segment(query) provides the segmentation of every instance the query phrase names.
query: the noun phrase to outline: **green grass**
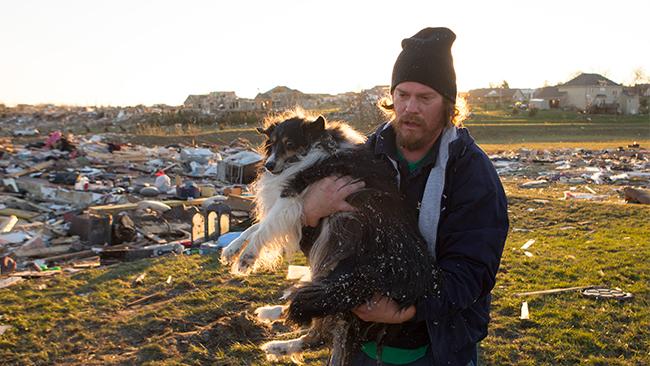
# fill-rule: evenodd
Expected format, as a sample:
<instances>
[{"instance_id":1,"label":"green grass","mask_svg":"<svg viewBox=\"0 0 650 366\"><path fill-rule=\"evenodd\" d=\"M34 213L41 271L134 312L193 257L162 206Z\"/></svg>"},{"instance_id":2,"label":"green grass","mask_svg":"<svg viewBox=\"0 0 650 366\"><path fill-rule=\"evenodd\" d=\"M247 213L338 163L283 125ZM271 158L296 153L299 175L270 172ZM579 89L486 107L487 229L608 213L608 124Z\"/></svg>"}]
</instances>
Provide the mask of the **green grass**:
<instances>
[{"instance_id":1,"label":"green grass","mask_svg":"<svg viewBox=\"0 0 650 366\"><path fill-rule=\"evenodd\" d=\"M535 116L529 117L525 111L513 116L510 111L500 110L483 111L478 108L464 124L479 144L499 144L572 143L603 142L615 140L630 143L634 141L650 142L650 115L629 116L603 115L586 115L565 111L541 111ZM255 130L255 126L231 126L226 129L205 128L179 133L168 131L161 133L138 133L123 137L131 142L160 145L179 142L190 143L228 143L239 137L246 138L254 144L262 143L262 138ZM372 132L374 127L368 128L369 124L361 123L355 126L364 132Z\"/></svg>"},{"instance_id":2,"label":"green grass","mask_svg":"<svg viewBox=\"0 0 650 366\"><path fill-rule=\"evenodd\" d=\"M233 278L214 256L193 255L145 260L46 279L27 281L11 288L0 290L0 324L13 326L0 339L0 360L3 365L179 365L268 365L257 345L293 330L281 324L268 326L255 323L252 313L257 306L275 303L289 283L283 279L285 269L243 278ZM649 207L613 203L595 203L557 200L562 187L552 190L519 190L515 182L507 182L512 230L508 238L493 298L492 320L489 335L481 344L481 357L485 365L638 365L650 363L650 215ZM520 292L586 285L617 287L634 294L634 300L624 302L586 298L575 292L520 298L513 295ZM327 352L323 350L305 354L306 364L325 365ZM531 320L518 319L522 300L529 301ZM519 247L530 238L537 240L529 250L535 256L527 258ZM130 308L125 305L152 293L158 296ZM144 285L135 287L132 281L143 272L147 273ZM547 204L532 201L539 197L549 199ZM170 274L173 280L169 286L165 282ZM294 262L305 263L300 256Z\"/></svg>"}]
</instances>

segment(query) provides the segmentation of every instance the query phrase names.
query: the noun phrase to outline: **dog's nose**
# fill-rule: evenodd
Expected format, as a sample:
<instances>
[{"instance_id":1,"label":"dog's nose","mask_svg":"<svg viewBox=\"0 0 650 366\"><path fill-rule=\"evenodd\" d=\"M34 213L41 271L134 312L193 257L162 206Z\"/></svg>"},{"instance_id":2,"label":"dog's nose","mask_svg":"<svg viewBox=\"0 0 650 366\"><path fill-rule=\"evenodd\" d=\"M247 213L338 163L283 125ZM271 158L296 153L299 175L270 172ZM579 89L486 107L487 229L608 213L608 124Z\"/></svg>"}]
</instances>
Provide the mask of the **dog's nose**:
<instances>
[{"instance_id":1,"label":"dog's nose","mask_svg":"<svg viewBox=\"0 0 650 366\"><path fill-rule=\"evenodd\" d=\"M276 164L275 163L274 161L267 161L264 166L269 171L273 171L273 168L274 170Z\"/></svg>"}]
</instances>

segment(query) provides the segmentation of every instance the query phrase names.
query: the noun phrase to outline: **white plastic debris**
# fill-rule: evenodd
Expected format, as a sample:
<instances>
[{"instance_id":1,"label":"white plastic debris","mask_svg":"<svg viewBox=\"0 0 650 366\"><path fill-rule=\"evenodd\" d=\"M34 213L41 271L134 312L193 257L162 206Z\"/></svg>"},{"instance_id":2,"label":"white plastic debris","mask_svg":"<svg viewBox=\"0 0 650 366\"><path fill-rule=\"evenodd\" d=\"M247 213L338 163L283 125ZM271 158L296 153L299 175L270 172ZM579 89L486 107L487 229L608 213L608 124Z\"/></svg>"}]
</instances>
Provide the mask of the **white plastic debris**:
<instances>
[{"instance_id":1,"label":"white plastic debris","mask_svg":"<svg viewBox=\"0 0 650 366\"><path fill-rule=\"evenodd\" d=\"M626 173L621 173L623 174L613 175L609 176L609 180L613 182L615 182L621 180L629 180L630 176Z\"/></svg>"},{"instance_id":2,"label":"white plastic debris","mask_svg":"<svg viewBox=\"0 0 650 366\"><path fill-rule=\"evenodd\" d=\"M171 207L163 202L151 200L144 200L138 202L137 207L140 209L150 209L154 211L161 212L165 212L171 210Z\"/></svg>"},{"instance_id":3,"label":"white plastic debris","mask_svg":"<svg viewBox=\"0 0 650 366\"><path fill-rule=\"evenodd\" d=\"M607 199L607 195L597 195L589 193L582 193L576 192L564 191L564 195L563 199L566 200L572 199L587 200L591 200L598 201Z\"/></svg>"},{"instance_id":4,"label":"white plastic debris","mask_svg":"<svg viewBox=\"0 0 650 366\"><path fill-rule=\"evenodd\" d=\"M524 255L528 257L531 257L532 259L533 255L532 253L528 251L524 251Z\"/></svg>"},{"instance_id":5,"label":"white plastic debris","mask_svg":"<svg viewBox=\"0 0 650 366\"><path fill-rule=\"evenodd\" d=\"M155 180L154 185L160 192L168 192L171 188L171 180L169 176L165 174L164 174L157 176Z\"/></svg>"},{"instance_id":6,"label":"white plastic debris","mask_svg":"<svg viewBox=\"0 0 650 366\"><path fill-rule=\"evenodd\" d=\"M206 164L211 160L215 158L215 154L209 149L203 148L186 148L181 151L181 160L185 162L192 162L190 161L196 162L200 164Z\"/></svg>"},{"instance_id":7,"label":"white plastic debris","mask_svg":"<svg viewBox=\"0 0 650 366\"><path fill-rule=\"evenodd\" d=\"M528 305L526 301L522 302L522 303L520 315L520 319L525 320L530 319Z\"/></svg>"},{"instance_id":8,"label":"white plastic debris","mask_svg":"<svg viewBox=\"0 0 650 366\"><path fill-rule=\"evenodd\" d=\"M520 187L523 188L536 188L545 187L549 184L547 180L542 179L540 180L529 181L521 184Z\"/></svg>"},{"instance_id":9,"label":"white plastic debris","mask_svg":"<svg viewBox=\"0 0 650 366\"><path fill-rule=\"evenodd\" d=\"M521 247L522 250L526 250L536 242L536 240L534 239L530 239L524 243Z\"/></svg>"}]
</instances>

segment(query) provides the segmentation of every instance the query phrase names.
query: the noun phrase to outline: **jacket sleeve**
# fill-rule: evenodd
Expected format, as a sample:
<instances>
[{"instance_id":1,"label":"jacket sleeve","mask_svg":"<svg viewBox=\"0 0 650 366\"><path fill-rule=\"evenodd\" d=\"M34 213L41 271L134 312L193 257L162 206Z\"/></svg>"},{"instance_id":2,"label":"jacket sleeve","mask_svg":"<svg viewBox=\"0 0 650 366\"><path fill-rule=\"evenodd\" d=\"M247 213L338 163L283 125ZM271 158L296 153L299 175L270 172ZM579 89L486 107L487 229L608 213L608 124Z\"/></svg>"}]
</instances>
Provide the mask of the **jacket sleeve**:
<instances>
[{"instance_id":1,"label":"jacket sleeve","mask_svg":"<svg viewBox=\"0 0 650 366\"><path fill-rule=\"evenodd\" d=\"M488 295L494 286L509 225L507 214L507 202L503 188L494 168L486 155L478 149L467 154L448 167L446 182L441 208L441 213L436 250L436 259L441 272L440 293L422 300L417 304L416 320L440 319L467 308L480 299Z\"/></svg>"}]
</instances>

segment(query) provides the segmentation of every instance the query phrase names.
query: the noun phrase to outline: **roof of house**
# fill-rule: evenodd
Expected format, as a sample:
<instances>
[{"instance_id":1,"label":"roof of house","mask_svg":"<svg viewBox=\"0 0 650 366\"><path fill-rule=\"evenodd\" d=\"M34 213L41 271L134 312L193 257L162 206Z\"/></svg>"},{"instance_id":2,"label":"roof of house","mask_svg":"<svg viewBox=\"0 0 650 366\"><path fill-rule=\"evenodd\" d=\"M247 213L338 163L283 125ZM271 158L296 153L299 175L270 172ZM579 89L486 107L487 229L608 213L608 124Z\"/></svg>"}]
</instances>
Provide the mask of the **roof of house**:
<instances>
[{"instance_id":1,"label":"roof of house","mask_svg":"<svg viewBox=\"0 0 650 366\"><path fill-rule=\"evenodd\" d=\"M288 87L284 86L277 86L263 93L259 93L255 98L255 99L264 98L270 98L272 94L282 93L286 93L305 94L298 90L292 89Z\"/></svg>"},{"instance_id":2,"label":"roof of house","mask_svg":"<svg viewBox=\"0 0 650 366\"><path fill-rule=\"evenodd\" d=\"M560 98L566 95L566 92L560 92L556 86L546 86L548 87L537 88L533 94L533 98L549 99L552 98Z\"/></svg>"},{"instance_id":3,"label":"roof of house","mask_svg":"<svg viewBox=\"0 0 650 366\"><path fill-rule=\"evenodd\" d=\"M569 81L565 83L559 86L621 86L614 82L599 74L591 73L581 73L581 74Z\"/></svg>"},{"instance_id":4,"label":"roof of house","mask_svg":"<svg viewBox=\"0 0 650 366\"><path fill-rule=\"evenodd\" d=\"M467 93L470 99L471 98L497 97L507 98L511 98L519 89L494 88L493 88L482 88L476 89L471 90Z\"/></svg>"}]
</instances>

